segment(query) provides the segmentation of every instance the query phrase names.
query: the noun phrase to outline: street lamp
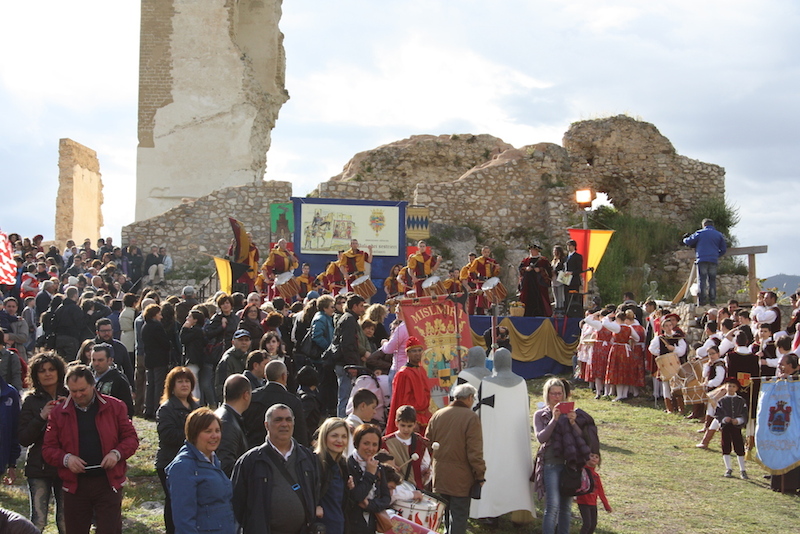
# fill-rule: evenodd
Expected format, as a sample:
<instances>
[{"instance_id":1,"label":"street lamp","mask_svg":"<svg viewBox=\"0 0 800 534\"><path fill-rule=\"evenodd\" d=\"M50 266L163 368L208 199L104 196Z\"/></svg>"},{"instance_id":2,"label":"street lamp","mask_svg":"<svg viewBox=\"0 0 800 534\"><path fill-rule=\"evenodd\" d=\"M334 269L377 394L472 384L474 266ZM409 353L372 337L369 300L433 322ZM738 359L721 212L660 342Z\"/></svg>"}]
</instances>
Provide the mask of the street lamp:
<instances>
[{"instance_id":1,"label":"street lamp","mask_svg":"<svg viewBox=\"0 0 800 534\"><path fill-rule=\"evenodd\" d=\"M593 200L593 194L591 189L583 189L581 190L576 190L575 194L575 198L578 205L582 212L583 225L583 229L588 229L588 216L587 209L590 208Z\"/></svg>"}]
</instances>

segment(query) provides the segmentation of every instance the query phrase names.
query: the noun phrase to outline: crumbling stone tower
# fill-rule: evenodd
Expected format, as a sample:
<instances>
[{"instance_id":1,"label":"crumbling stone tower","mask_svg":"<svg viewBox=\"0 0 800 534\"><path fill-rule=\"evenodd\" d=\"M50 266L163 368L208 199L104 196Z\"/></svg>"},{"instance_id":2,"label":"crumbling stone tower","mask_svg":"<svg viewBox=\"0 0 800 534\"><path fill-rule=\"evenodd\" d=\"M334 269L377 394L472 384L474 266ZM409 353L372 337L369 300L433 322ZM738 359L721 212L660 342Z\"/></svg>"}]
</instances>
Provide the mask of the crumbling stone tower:
<instances>
[{"instance_id":1,"label":"crumbling stone tower","mask_svg":"<svg viewBox=\"0 0 800 534\"><path fill-rule=\"evenodd\" d=\"M281 0L142 0L141 19L136 207L136 221L158 215L188 199L194 199L225 187L242 185L263 179L271 134L281 106L289 97L284 85L285 65L283 36L278 27L281 14Z\"/></svg>"}]
</instances>

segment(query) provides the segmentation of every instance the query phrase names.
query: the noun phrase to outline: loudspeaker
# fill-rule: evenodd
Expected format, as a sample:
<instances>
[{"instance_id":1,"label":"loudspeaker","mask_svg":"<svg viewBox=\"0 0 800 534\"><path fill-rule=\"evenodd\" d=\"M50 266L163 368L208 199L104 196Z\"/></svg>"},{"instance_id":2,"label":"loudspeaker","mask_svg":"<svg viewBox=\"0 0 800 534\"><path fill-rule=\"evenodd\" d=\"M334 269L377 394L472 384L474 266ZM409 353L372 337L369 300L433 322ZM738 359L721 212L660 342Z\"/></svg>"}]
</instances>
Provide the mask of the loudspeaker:
<instances>
[{"instance_id":1,"label":"loudspeaker","mask_svg":"<svg viewBox=\"0 0 800 534\"><path fill-rule=\"evenodd\" d=\"M583 298L583 294L579 293L568 293L566 297L566 316L570 318L584 318Z\"/></svg>"}]
</instances>

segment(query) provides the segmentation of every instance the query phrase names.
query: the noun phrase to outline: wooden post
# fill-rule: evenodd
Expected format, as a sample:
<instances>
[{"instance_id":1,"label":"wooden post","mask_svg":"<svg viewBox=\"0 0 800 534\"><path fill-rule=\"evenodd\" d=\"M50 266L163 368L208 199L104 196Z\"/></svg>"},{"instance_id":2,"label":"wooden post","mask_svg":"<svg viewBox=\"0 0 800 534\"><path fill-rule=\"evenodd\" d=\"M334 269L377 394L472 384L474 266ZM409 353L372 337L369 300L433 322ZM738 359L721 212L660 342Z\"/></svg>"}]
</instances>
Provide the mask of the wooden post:
<instances>
[{"instance_id":1,"label":"wooden post","mask_svg":"<svg viewBox=\"0 0 800 534\"><path fill-rule=\"evenodd\" d=\"M749 291L749 297L751 303L755 303L757 299L759 289L757 276L756 275L756 260L755 255L756 254L752 253L748 255L748 269Z\"/></svg>"}]
</instances>

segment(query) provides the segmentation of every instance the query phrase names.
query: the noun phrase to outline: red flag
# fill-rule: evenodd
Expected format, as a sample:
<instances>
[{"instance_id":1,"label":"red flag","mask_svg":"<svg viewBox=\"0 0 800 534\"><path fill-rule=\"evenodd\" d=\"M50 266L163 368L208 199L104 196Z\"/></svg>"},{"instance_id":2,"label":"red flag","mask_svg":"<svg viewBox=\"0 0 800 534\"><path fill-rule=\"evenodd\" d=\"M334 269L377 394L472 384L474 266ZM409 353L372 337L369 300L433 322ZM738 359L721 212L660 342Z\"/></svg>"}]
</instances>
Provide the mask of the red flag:
<instances>
[{"instance_id":1,"label":"red flag","mask_svg":"<svg viewBox=\"0 0 800 534\"><path fill-rule=\"evenodd\" d=\"M232 260L239 263L249 263L248 260L250 249L250 245L251 241L245 230L244 225L236 219L229 217L229 219L234 235L236 243L233 251Z\"/></svg>"},{"instance_id":2,"label":"red flag","mask_svg":"<svg viewBox=\"0 0 800 534\"><path fill-rule=\"evenodd\" d=\"M16 283L17 267L16 262L13 258L13 251L12 246L6 234L0 231L0 284L11 285L15 285Z\"/></svg>"}]
</instances>

